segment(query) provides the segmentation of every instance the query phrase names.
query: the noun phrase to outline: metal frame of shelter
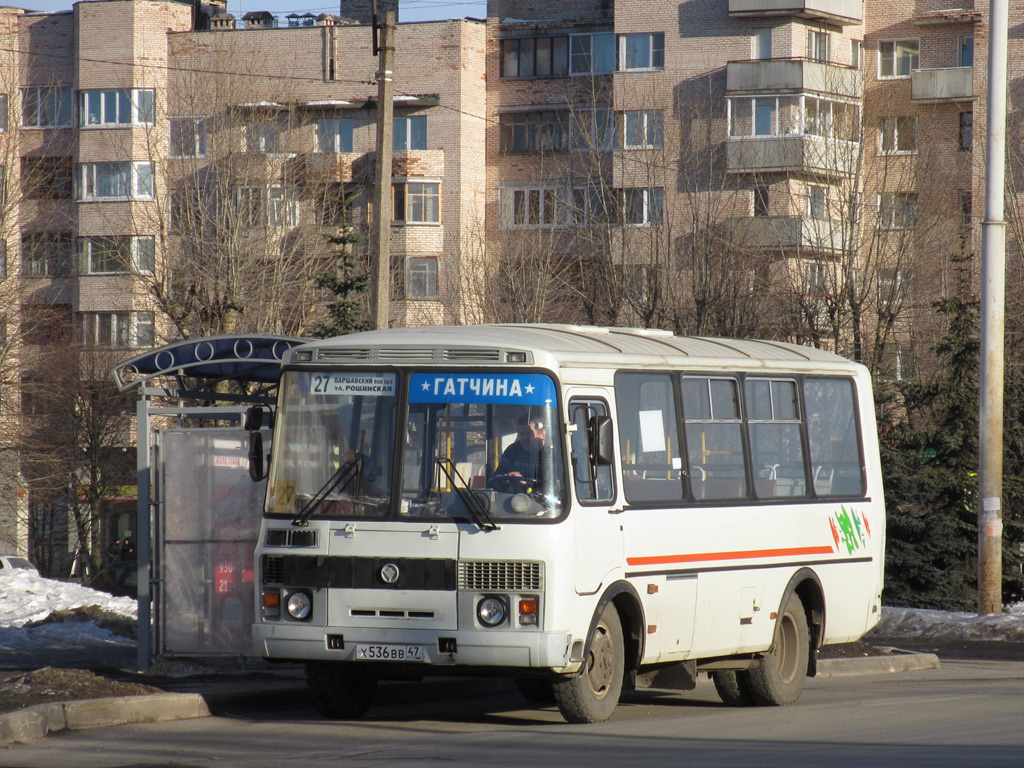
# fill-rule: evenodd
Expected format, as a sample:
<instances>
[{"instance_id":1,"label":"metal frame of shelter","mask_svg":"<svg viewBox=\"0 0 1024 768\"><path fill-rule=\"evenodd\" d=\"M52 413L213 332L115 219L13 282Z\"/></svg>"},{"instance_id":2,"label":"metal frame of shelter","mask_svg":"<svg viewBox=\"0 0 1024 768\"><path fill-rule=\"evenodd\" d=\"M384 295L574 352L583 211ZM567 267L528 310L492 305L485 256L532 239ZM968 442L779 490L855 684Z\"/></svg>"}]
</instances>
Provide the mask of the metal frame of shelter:
<instances>
[{"instance_id":1,"label":"metal frame of shelter","mask_svg":"<svg viewBox=\"0 0 1024 768\"><path fill-rule=\"evenodd\" d=\"M254 405L274 406L283 357L286 351L309 340L300 338L268 335L223 335L176 342L147 352L120 363L112 371L119 391L137 391L137 553L140 578L138 582L138 617L137 662L140 670L148 669L153 659L153 633L152 588L156 583L152 567L154 563L152 515L159 501L154 498L152 420L154 416L177 419L180 425L186 419L242 422L246 409ZM234 391L222 391L230 382Z\"/></svg>"}]
</instances>

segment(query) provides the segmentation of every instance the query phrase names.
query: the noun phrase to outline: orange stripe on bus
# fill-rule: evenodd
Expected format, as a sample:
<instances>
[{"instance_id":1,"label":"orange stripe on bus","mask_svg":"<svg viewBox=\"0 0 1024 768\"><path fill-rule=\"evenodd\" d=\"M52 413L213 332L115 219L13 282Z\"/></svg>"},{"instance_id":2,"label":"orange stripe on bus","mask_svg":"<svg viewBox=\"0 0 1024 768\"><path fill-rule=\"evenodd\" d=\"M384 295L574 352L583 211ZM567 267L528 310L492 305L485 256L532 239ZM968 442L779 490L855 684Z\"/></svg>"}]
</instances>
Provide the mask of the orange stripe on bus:
<instances>
[{"instance_id":1,"label":"orange stripe on bus","mask_svg":"<svg viewBox=\"0 0 1024 768\"><path fill-rule=\"evenodd\" d=\"M810 547L788 548L744 551L685 554L627 558L627 563L632 566L641 565L652 565L709 561L762 559L767 558L812 555L835 554L832 546L816 546Z\"/></svg>"}]
</instances>

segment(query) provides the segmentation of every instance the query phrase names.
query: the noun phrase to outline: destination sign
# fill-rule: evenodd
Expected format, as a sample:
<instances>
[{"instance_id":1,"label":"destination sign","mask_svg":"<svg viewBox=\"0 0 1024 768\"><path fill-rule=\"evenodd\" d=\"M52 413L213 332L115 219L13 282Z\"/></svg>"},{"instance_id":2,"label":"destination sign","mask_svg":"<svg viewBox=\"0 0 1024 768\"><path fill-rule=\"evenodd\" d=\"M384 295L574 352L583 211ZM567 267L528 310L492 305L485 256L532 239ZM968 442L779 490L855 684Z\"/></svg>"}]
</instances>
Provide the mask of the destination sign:
<instances>
[{"instance_id":1,"label":"destination sign","mask_svg":"<svg viewBox=\"0 0 1024 768\"><path fill-rule=\"evenodd\" d=\"M541 374L516 374L494 373L481 374L465 373L432 373L414 373L410 380L409 402L414 403L471 403L516 404L539 406L553 406L557 403L554 383L548 376Z\"/></svg>"},{"instance_id":2,"label":"destination sign","mask_svg":"<svg viewBox=\"0 0 1024 768\"><path fill-rule=\"evenodd\" d=\"M373 396L395 396L397 392L397 374L359 373L312 373L310 377L310 392L315 395Z\"/></svg>"}]
</instances>

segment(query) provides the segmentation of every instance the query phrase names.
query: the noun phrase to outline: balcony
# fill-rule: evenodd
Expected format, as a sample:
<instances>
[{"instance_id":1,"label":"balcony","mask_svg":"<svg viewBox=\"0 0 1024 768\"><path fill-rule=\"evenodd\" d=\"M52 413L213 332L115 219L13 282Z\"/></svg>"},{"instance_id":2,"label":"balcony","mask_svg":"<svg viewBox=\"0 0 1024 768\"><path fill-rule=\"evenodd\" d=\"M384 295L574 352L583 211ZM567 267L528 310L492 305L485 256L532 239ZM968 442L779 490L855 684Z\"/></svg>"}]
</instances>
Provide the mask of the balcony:
<instances>
[{"instance_id":1,"label":"balcony","mask_svg":"<svg viewBox=\"0 0 1024 768\"><path fill-rule=\"evenodd\" d=\"M861 72L857 69L840 65L803 59L773 59L750 61L736 61L727 63L727 92L731 94L767 92L773 93L806 92L824 93L859 99L863 93L863 80Z\"/></svg>"},{"instance_id":2,"label":"balcony","mask_svg":"<svg viewBox=\"0 0 1024 768\"><path fill-rule=\"evenodd\" d=\"M729 0L729 15L736 17L792 16L810 20L830 20L842 23L860 23L863 19L863 0Z\"/></svg>"},{"instance_id":3,"label":"balcony","mask_svg":"<svg viewBox=\"0 0 1024 768\"><path fill-rule=\"evenodd\" d=\"M973 87L973 67L953 67L945 68L913 70L912 75L912 101L920 103L931 103L971 101L975 98Z\"/></svg>"},{"instance_id":4,"label":"balcony","mask_svg":"<svg viewBox=\"0 0 1024 768\"><path fill-rule=\"evenodd\" d=\"M776 217L739 217L726 220L724 234L730 242L738 247L752 250L795 251L807 251L817 253L839 253L844 251L845 235L842 221L795 216Z\"/></svg>"},{"instance_id":5,"label":"balcony","mask_svg":"<svg viewBox=\"0 0 1024 768\"><path fill-rule=\"evenodd\" d=\"M858 155L857 146L849 142L812 136L766 136L747 138L732 138L726 142L727 169L728 173L805 173L830 177L847 176L854 171Z\"/></svg>"}]
</instances>

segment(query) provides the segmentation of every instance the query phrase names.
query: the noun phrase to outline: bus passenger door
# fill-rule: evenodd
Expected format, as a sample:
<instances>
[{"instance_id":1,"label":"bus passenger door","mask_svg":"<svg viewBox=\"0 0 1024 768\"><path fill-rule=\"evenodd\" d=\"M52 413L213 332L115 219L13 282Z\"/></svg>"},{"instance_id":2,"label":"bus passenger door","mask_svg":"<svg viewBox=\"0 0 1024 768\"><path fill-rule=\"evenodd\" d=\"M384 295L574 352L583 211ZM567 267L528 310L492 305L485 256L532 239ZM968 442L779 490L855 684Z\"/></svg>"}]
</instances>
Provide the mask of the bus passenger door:
<instances>
[{"instance_id":1,"label":"bus passenger door","mask_svg":"<svg viewBox=\"0 0 1024 768\"><path fill-rule=\"evenodd\" d=\"M594 455L597 419L609 416L609 408L602 391L571 390L569 394L569 422L571 431L569 437L570 467L577 503L573 511L576 543L576 591L580 594L593 594L604 586L610 573L621 566L623 555L623 535L621 515L614 510L615 492L613 467L609 464L603 464Z\"/></svg>"}]
</instances>

